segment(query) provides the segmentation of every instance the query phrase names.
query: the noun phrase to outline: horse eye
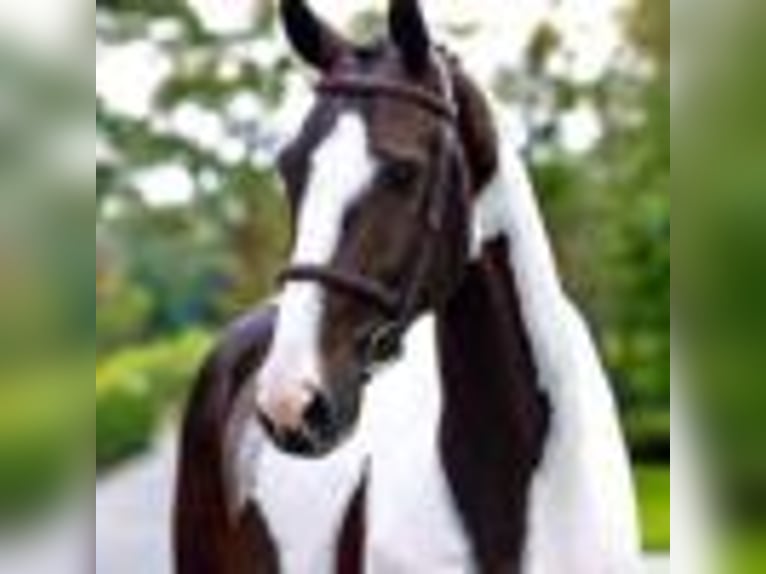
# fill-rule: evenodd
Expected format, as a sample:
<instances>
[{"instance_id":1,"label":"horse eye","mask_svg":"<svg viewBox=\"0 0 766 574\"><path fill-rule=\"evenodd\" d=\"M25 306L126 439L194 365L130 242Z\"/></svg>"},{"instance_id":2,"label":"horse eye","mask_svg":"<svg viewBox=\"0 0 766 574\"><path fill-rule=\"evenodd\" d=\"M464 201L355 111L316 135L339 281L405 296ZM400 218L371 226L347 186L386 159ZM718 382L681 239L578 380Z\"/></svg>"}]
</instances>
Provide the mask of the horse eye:
<instances>
[{"instance_id":1,"label":"horse eye","mask_svg":"<svg viewBox=\"0 0 766 574\"><path fill-rule=\"evenodd\" d=\"M389 163L384 169L382 176L384 184L388 187L396 189L407 189L417 179L419 171L418 165L412 162L398 161Z\"/></svg>"}]
</instances>

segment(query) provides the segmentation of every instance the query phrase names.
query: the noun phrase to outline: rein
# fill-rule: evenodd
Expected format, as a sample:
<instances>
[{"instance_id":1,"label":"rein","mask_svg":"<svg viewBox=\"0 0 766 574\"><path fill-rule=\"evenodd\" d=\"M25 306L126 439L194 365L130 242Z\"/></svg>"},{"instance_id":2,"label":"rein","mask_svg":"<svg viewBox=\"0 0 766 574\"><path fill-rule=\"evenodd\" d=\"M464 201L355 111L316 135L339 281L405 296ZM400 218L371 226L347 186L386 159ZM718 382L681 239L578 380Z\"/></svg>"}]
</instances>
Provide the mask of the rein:
<instances>
[{"instance_id":1,"label":"rein","mask_svg":"<svg viewBox=\"0 0 766 574\"><path fill-rule=\"evenodd\" d=\"M420 244L417 263L409 282L399 293L381 282L358 274L322 265L296 265L286 268L279 276L280 283L297 282L314 282L356 298L377 308L385 317L385 321L368 333L363 333L358 342L366 377L370 376L377 365L387 362L401 355L403 348L402 340L418 310L418 302L435 255L437 237L443 226L446 207L446 196L441 191L449 174L447 153L442 150L441 163L438 167L439 180L435 182L430 193L426 185L422 202L424 207L426 237ZM423 89L386 80L372 79L356 75L323 78L315 87L319 93L332 96L375 97L391 98L407 102L437 116L441 120L446 122L441 145L446 148L450 137L454 137L457 112L445 72L444 79L444 96L439 96Z\"/></svg>"}]
</instances>

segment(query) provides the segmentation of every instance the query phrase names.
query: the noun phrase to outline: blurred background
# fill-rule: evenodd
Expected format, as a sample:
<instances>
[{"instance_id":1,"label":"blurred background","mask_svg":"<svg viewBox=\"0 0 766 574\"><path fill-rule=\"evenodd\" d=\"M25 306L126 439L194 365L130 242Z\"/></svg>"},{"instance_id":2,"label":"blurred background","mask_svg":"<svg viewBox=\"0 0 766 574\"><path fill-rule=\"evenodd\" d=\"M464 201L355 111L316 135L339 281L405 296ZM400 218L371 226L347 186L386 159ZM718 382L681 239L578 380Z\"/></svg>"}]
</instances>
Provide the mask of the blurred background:
<instances>
[{"instance_id":1,"label":"blurred background","mask_svg":"<svg viewBox=\"0 0 766 574\"><path fill-rule=\"evenodd\" d=\"M28 0L30 9L0 0L0 433L0 540L64 509L93 467L91 409L83 383L92 360L96 370L95 443L97 572L136 572L137 564L125 564L124 551L145 545L145 560L167 551L165 523L155 514L166 505L172 478L174 432L196 368L222 326L272 293L274 275L285 255L287 219L272 159L310 104L310 74L290 53L274 16L274 2L263 0L97 0L95 8L96 122L90 121L90 7L77 0ZM671 14L675 31L673 103L682 166L674 186L682 204L681 233L676 235L682 268L673 297L674 338L686 345L682 384L673 381L687 404L706 464L698 473L712 487L726 534L737 532L737 567L745 573L766 563L760 542L766 506L764 343L766 276L764 122L763 11L756 2L736 1L706 9L656 0L422 0L438 39L448 44L496 101L501 132L521 149L533 173L567 285L591 322L614 383L635 465L647 552L662 555L670 550L670 220ZM311 3L337 25L361 40L380 34L385 0L316 0ZM95 288L88 285L91 261L83 230L96 210ZM89 147L95 139L96 178L89 171ZM90 304L95 296L95 328ZM143 566L147 574L166 572Z\"/></svg>"}]
</instances>

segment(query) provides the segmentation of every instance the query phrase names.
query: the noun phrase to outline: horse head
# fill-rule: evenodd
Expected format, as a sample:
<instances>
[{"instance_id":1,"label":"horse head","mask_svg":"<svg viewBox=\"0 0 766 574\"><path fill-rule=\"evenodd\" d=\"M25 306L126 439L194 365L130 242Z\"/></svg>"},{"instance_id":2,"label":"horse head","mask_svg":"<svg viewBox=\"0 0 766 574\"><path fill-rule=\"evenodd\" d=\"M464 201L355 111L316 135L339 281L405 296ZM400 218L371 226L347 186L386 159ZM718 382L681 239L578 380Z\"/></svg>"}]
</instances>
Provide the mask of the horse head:
<instances>
[{"instance_id":1,"label":"horse head","mask_svg":"<svg viewBox=\"0 0 766 574\"><path fill-rule=\"evenodd\" d=\"M356 46L322 22L302 0L283 0L280 11L288 38L300 57L320 72L315 102L296 138L280 154L279 167L291 209L293 238L291 260L281 276L277 324L271 348L252 380L254 408L278 448L304 456L321 456L335 449L351 434L360 416L365 384L376 370L397 359L405 332L423 314L439 310L456 288L469 258L471 194L495 168L496 140L484 99L453 58L433 44L416 0L393 0L389 12L389 35L370 45Z\"/></svg>"}]
</instances>

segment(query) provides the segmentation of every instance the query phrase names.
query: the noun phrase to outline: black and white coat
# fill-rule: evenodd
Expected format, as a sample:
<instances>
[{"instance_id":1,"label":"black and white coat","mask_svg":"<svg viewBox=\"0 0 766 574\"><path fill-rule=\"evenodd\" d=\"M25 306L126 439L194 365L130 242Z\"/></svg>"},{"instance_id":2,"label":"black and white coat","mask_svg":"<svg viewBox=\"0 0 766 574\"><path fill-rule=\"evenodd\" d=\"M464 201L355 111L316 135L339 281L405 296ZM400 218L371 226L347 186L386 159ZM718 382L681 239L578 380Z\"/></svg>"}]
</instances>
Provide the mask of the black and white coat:
<instances>
[{"instance_id":1,"label":"black and white coat","mask_svg":"<svg viewBox=\"0 0 766 574\"><path fill-rule=\"evenodd\" d=\"M640 571L635 499L628 459L607 377L585 323L562 288L541 214L527 173L516 151L506 147L495 175L473 204L473 283L455 304L455 322L468 320L459 314L470 312L476 339L514 324L491 316L494 289L481 277L496 271L505 276L504 297L522 331L520 348L528 348L534 380L522 381L521 401L532 401L540 416L530 418L519 442L492 426L496 417L464 429L450 422L450 401L468 401L479 394L485 380L502 377L480 352L455 363L460 339L452 340L444 317L425 316L410 329L403 358L376 376L367 394L363 418L355 437L338 452L320 461L293 460L270 446L252 422L235 446L225 488L236 491L234 506L251 520L250 528L240 531L238 544L270 555L255 573L322 574L357 572L372 574L468 574L474 572L536 574L632 574ZM221 405L236 403L236 388L246 377L247 365L240 365L238 354L263 359L254 349L298 331L313 323L306 318L306 292L277 299L276 306L302 305L301 324L275 326L268 311L235 327L212 361L187 421L177 524L181 574L204 573L206 540L189 531L189 522L206 514L210 528L231 526L232 503L221 513L222 493L210 503L211 494L183 474L206 462L191 460L199 443L205 442L199 422L207 414L221 416ZM339 177L362 178L364 174L333 173L333 156L365 155L364 128L351 117L329 136L321 151L331 172L316 174L317 190L328 177L336 196L318 196L306 218L314 228L311 250L323 249L315 239L333 240L338 211L350 198L336 195L353 187L337 185ZM470 493L470 488L483 488L482 477L471 476L474 469L460 466L484 445L500 445L498 452L511 452L513 460L488 462L506 467L517 464L530 467L529 481L516 481L510 468L510 482L503 492ZM455 376L474 389L473 394L451 396ZM228 391L210 387L223 368L230 380ZM493 539L506 531L513 539L492 548ZM355 162L363 172L370 159L361 156ZM245 532L264 540L241 540ZM218 393L218 411L210 406ZM506 524L493 524L496 513Z\"/></svg>"}]
</instances>

